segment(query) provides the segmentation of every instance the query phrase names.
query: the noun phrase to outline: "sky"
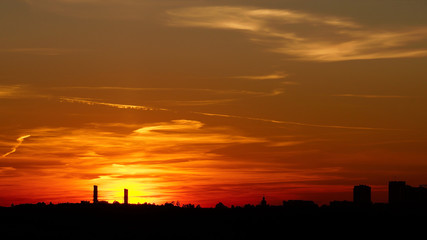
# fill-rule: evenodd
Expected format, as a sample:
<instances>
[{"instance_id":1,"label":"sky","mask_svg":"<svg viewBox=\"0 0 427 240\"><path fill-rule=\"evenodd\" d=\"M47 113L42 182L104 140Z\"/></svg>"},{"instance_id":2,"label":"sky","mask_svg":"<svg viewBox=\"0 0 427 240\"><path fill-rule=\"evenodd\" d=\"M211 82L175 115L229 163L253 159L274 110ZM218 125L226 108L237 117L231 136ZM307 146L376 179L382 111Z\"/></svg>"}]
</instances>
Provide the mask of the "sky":
<instances>
[{"instance_id":1,"label":"sky","mask_svg":"<svg viewBox=\"0 0 427 240\"><path fill-rule=\"evenodd\" d=\"M312 200L321 205L334 200L352 200L353 185L363 184L371 186L373 202L387 202L387 183L392 180L406 181L411 187L427 183L427 70L427 2L423 0L261 0L1 0L0 9L0 206L23 203L92 201L92 185L98 185L99 200L123 202L123 188L129 189L129 202L162 204L174 201L210 207L221 201L226 205L258 204L264 195L269 204L280 205L283 200Z\"/></svg>"}]
</instances>

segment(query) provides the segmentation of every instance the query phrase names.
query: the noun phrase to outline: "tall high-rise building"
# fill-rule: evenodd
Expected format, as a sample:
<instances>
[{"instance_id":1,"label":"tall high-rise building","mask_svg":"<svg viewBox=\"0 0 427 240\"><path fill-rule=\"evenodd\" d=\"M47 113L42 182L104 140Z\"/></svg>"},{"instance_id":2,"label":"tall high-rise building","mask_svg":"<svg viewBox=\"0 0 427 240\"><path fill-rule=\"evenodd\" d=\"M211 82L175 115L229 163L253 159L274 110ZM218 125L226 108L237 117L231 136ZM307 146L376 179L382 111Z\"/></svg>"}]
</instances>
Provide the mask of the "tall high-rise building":
<instances>
[{"instance_id":1,"label":"tall high-rise building","mask_svg":"<svg viewBox=\"0 0 427 240\"><path fill-rule=\"evenodd\" d=\"M98 187L99 186L95 185L93 187L93 203L98 203Z\"/></svg>"},{"instance_id":2,"label":"tall high-rise building","mask_svg":"<svg viewBox=\"0 0 427 240\"><path fill-rule=\"evenodd\" d=\"M371 187L364 185L356 185L358 186L354 186L353 193L353 199L354 203L359 204L371 204Z\"/></svg>"},{"instance_id":3,"label":"tall high-rise building","mask_svg":"<svg viewBox=\"0 0 427 240\"><path fill-rule=\"evenodd\" d=\"M128 189L124 189L124 204L126 204L127 206L128 202Z\"/></svg>"},{"instance_id":4,"label":"tall high-rise building","mask_svg":"<svg viewBox=\"0 0 427 240\"><path fill-rule=\"evenodd\" d=\"M399 204L405 202L406 198L405 196L406 188L406 182L404 181L390 181L389 184L389 191L388 196L389 200L389 204Z\"/></svg>"}]
</instances>

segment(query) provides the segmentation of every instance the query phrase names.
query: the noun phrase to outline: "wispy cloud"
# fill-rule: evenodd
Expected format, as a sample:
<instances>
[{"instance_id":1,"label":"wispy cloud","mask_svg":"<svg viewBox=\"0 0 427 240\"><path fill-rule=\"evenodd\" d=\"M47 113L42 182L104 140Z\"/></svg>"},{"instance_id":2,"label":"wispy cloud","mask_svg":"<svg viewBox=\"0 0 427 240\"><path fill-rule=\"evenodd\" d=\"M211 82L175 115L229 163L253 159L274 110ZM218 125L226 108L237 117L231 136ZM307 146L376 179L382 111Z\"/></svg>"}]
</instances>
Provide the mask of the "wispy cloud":
<instances>
[{"instance_id":1,"label":"wispy cloud","mask_svg":"<svg viewBox=\"0 0 427 240\"><path fill-rule=\"evenodd\" d=\"M26 137L27 138L31 136L32 135L24 135L26 136L22 136L18 138L17 139L17 144L13 146L12 150L2 155L3 158L6 157L11 154L15 152L22 143Z\"/></svg>"},{"instance_id":2,"label":"wispy cloud","mask_svg":"<svg viewBox=\"0 0 427 240\"><path fill-rule=\"evenodd\" d=\"M192 111L193 114L215 117L217 117L243 119L255 121L267 122L277 124L281 124L303 126L310 127L327 128L342 129L365 130L395 130L397 129L376 128L372 127L352 126L333 125L315 124L299 122L287 121L268 119L262 118L248 117L235 115L212 113L202 112L198 112ZM127 105L121 104L100 102L89 99L73 98L64 98L64 97L60 100L72 103L79 103L91 105L100 105L123 109L141 110L148 111L158 110L165 111L171 111L173 110L161 108L156 108L138 105ZM283 92L278 90L277 92L273 92L274 95L280 94Z\"/></svg>"},{"instance_id":3,"label":"wispy cloud","mask_svg":"<svg viewBox=\"0 0 427 240\"><path fill-rule=\"evenodd\" d=\"M256 80L270 80L283 79L287 77L288 75L284 73L280 72L275 73L266 75L254 76L236 76L232 78L236 78L241 79Z\"/></svg>"},{"instance_id":4,"label":"wispy cloud","mask_svg":"<svg viewBox=\"0 0 427 240\"><path fill-rule=\"evenodd\" d=\"M51 96L39 92L30 86L28 85L19 84L15 84L13 85L0 85L0 99L4 98L13 99L34 98L47 98Z\"/></svg>"},{"instance_id":5,"label":"wispy cloud","mask_svg":"<svg viewBox=\"0 0 427 240\"><path fill-rule=\"evenodd\" d=\"M141 91L141 92L145 91L150 92L178 92L176 91L183 92L202 92L221 95L264 95L270 92L256 91L247 90L233 89L222 89L200 88L155 88L133 87L108 86L71 86L69 87L55 87L50 89L57 90L82 89L87 90L103 90L126 91L131 91L136 92Z\"/></svg>"},{"instance_id":6,"label":"wispy cloud","mask_svg":"<svg viewBox=\"0 0 427 240\"><path fill-rule=\"evenodd\" d=\"M0 49L0 52L13 53L30 54L35 55L39 55L54 56L61 55L65 53L69 53L77 50L68 49L52 48L11 48L9 49Z\"/></svg>"},{"instance_id":7,"label":"wispy cloud","mask_svg":"<svg viewBox=\"0 0 427 240\"><path fill-rule=\"evenodd\" d=\"M286 85L299 85L299 83L294 81L284 81L282 82L281 83L281 84Z\"/></svg>"},{"instance_id":8,"label":"wispy cloud","mask_svg":"<svg viewBox=\"0 0 427 240\"><path fill-rule=\"evenodd\" d=\"M24 92L22 86L20 85L0 85L0 98L14 98L20 96Z\"/></svg>"},{"instance_id":9,"label":"wispy cloud","mask_svg":"<svg viewBox=\"0 0 427 240\"><path fill-rule=\"evenodd\" d=\"M159 111L168 111L168 109L160 108L155 108L146 106L138 105L120 104L95 101L91 99L78 98L62 97L59 99L62 101L73 103L80 103L90 105L101 105L115 108L124 109L132 109L137 110L152 111L156 110Z\"/></svg>"},{"instance_id":10,"label":"wispy cloud","mask_svg":"<svg viewBox=\"0 0 427 240\"><path fill-rule=\"evenodd\" d=\"M269 21L276 21L280 20L282 24L289 24L306 23L328 25L337 27L352 28L356 28L360 25L351 21L340 18L320 16L297 11L282 9L259 9L248 7L215 6L213 7L195 7L179 9L169 10L168 13L172 18L171 25L184 26L195 26L213 28L215 28L246 30L266 34L270 34L274 36L291 38L296 40L300 39L296 35L283 33L269 31L272 29L263 29Z\"/></svg>"},{"instance_id":11,"label":"wispy cloud","mask_svg":"<svg viewBox=\"0 0 427 240\"><path fill-rule=\"evenodd\" d=\"M170 122L163 122L153 125L140 128L134 131L136 137L140 138L145 140L143 141L158 140L162 139L162 144L168 145L167 142L174 142L174 144L216 144L245 143L249 143L262 142L267 141L262 139L240 136L232 134L226 134L222 132L224 130L216 129L203 128L204 124L202 122L193 120L174 120Z\"/></svg>"},{"instance_id":12,"label":"wispy cloud","mask_svg":"<svg viewBox=\"0 0 427 240\"><path fill-rule=\"evenodd\" d=\"M16 171L16 169L12 167L0 167L0 174L4 174L8 172L15 171Z\"/></svg>"},{"instance_id":13,"label":"wispy cloud","mask_svg":"<svg viewBox=\"0 0 427 240\"><path fill-rule=\"evenodd\" d=\"M168 11L170 18L169 25L174 26L211 28L237 30L249 34L249 38L258 43L264 44L272 51L290 56L300 60L319 61L340 61L365 59L422 57L427 55L427 48L410 44L427 40L427 27L393 30L375 29L371 27L366 27L347 19L337 17L325 16L285 9L258 9L250 7L240 7L218 6L215 7L182 8ZM321 30L322 34L315 34Z\"/></svg>"},{"instance_id":14,"label":"wispy cloud","mask_svg":"<svg viewBox=\"0 0 427 240\"><path fill-rule=\"evenodd\" d=\"M179 100L175 101L170 101L168 102L172 105L183 106L200 106L215 105L229 103L234 101L237 99L212 99L208 100L189 100L183 101Z\"/></svg>"},{"instance_id":15,"label":"wispy cloud","mask_svg":"<svg viewBox=\"0 0 427 240\"><path fill-rule=\"evenodd\" d=\"M77 128L37 128L28 130L34 138L12 162L0 162L0 171L9 171L11 175L9 180L16 179L23 181L23 187L27 194L32 193L32 185L47 186L49 192L53 192L66 186L70 193L74 191L82 199L88 198L80 191L81 187L97 184L102 187L103 194L102 198L111 201L119 198L119 193L115 192L125 186L132 189L132 195L139 191L140 198L134 195L132 201L154 201L158 203L170 200L169 195L180 198L179 191L182 181L190 181L195 184L205 184L213 179L225 165L233 166L236 162L224 160L222 155L213 152L217 149L236 145L262 143L269 142L265 139L240 134L232 128L207 126L200 121L183 119L142 124L135 128L135 124L119 124L121 128L111 128L112 124L103 125L99 123L96 128L89 126L81 126ZM44 183L45 178L61 181L64 186L58 186ZM18 143L9 154L16 150L25 138L30 136L23 136L18 139ZM38 197L45 192L39 191L33 193ZM157 195L157 198L146 198L147 195ZM162 188L169 185L168 191ZM59 199L61 194L56 194Z\"/></svg>"},{"instance_id":16,"label":"wispy cloud","mask_svg":"<svg viewBox=\"0 0 427 240\"><path fill-rule=\"evenodd\" d=\"M177 2L177 1L135 0L24 0L29 6L62 15L87 19L108 19L133 20L139 20L144 19L153 12L157 12L159 8L164 8L181 6L186 3L191 1L184 1Z\"/></svg>"},{"instance_id":17,"label":"wispy cloud","mask_svg":"<svg viewBox=\"0 0 427 240\"><path fill-rule=\"evenodd\" d=\"M241 200L233 198L234 204L248 203L252 197L248 192L256 195L263 192L276 193L278 197L289 198L289 194L300 200L302 196L298 189L308 194L318 191L331 193L345 188L351 190L353 180L345 166L337 165L340 159L377 159L382 154L344 155L329 152L330 147L326 147L326 152L310 151L305 148L296 155L286 150L298 151L299 147L313 139L294 136L279 137L272 139L246 135L233 128L222 126L212 126L200 121L187 119L139 124L114 123L90 125L82 125L74 127L26 129L33 138L25 144L25 148L20 148L13 161L0 161L0 177L7 182L13 182L13 196L9 195L11 187L6 184L0 184L0 189L3 193L0 204L10 204L13 198L15 202L28 202L47 201L62 202L67 201L74 202L91 199L91 187L94 183L100 187L100 199L110 201L122 199L122 188L129 188L131 202L154 202L158 204L173 200L190 201L210 206L219 200L228 199L233 195L244 196ZM376 170L362 168L364 173L376 174ZM17 201L15 196L25 196L23 200ZM335 185L338 179L342 185L338 189ZM346 164L359 162L345 160ZM401 158L401 155L389 158Z\"/></svg>"},{"instance_id":18,"label":"wispy cloud","mask_svg":"<svg viewBox=\"0 0 427 240\"><path fill-rule=\"evenodd\" d=\"M412 96L408 96L394 95L383 95L365 94L336 94L331 96L343 97L347 97L362 98L412 98Z\"/></svg>"},{"instance_id":19,"label":"wispy cloud","mask_svg":"<svg viewBox=\"0 0 427 240\"><path fill-rule=\"evenodd\" d=\"M363 130L382 130L380 131L389 130L397 130L395 129L378 128L370 127L348 126L336 125L332 125L314 124L299 122L288 121L274 120L272 119L258 118L241 116L225 114L208 113L202 112L197 112L197 113L202 115L219 117L244 119L256 121L267 122L271 123L280 124L293 125L310 127L325 128L342 129Z\"/></svg>"},{"instance_id":20,"label":"wispy cloud","mask_svg":"<svg viewBox=\"0 0 427 240\"><path fill-rule=\"evenodd\" d=\"M268 97L280 95L285 91L281 88L272 89L271 91L254 91L248 90L226 89L193 88L142 88L134 87L136 88L128 87L56 87L51 89L55 91L60 91L74 89L80 90L81 89L91 91L107 91L130 92L169 92L173 93L174 99L170 100L153 100L157 105L179 106L202 106L224 104L228 103L247 97ZM143 110L163 110L167 111L169 109L163 108L159 108L144 106L128 105L102 102L89 98L60 97L60 100L63 101L88 104L93 105L102 105L119 108L131 108ZM188 95L192 95L194 100L188 100Z\"/></svg>"},{"instance_id":21,"label":"wispy cloud","mask_svg":"<svg viewBox=\"0 0 427 240\"><path fill-rule=\"evenodd\" d=\"M191 201L209 206L219 200L226 199L232 194L246 196L243 200L232 199L237 204L250 202L246 192L249 187L255 195L261 192L284 192L283 187L310 188L318 182L340 180L340 167L332 166L314 167L304 167L308 159L314 159L314 154L294 160L285 149L294 149L307 142L305 137L286 136L273 139L246 135L233 128L222 126L212 126L200 121L187 119L137 124L113 123L81 126L73 128L43 128L27 129L34 139L28 142L13 161L0 162L1 178L5 177L21 187L13 195L25 194L33 197L26 202L39 198L43 201L77 201L91 199L90 186L96 183L100 188L100 199L110 201L122 199L122 188L130 188L131 202L150 202L161 203L172 200ZM0 190L9 189L3 185L0 185ZM44 188L34 189L34 186L47 186ZM292 189L285 194L295 193ZM66 187L67 193L60 191ZM320 187L327 187L324 182Z\"/></svg>"}]
</instances>

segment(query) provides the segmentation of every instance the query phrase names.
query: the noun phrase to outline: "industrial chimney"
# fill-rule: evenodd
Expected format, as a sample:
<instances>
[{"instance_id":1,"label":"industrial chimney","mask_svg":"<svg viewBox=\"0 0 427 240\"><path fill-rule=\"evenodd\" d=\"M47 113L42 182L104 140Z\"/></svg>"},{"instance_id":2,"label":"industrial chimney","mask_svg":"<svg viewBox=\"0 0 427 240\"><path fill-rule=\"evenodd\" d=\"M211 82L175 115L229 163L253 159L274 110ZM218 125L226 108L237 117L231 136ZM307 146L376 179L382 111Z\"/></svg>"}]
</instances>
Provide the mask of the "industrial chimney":
<instances>
[{"instance_id":1,"label":"industrial chimney","mask_svg":"<svg viewBox=\"0 0 427 240\"><path fill-rule=\"evenodd\" d=\"M127 205L128 203L128 189L124 189L124 204Z\"/></svg>"},{"instance_id":2,"label":"industrial chimney","mask_svg":"<svg viewBox=\"0 0 427 240\"><path fill-rule=\"evenodd\" d=\"M93 204L98 203L98 187L99 186L95 185L93 187L93 203L95 203Z\"/></svg>"}]
</instances>

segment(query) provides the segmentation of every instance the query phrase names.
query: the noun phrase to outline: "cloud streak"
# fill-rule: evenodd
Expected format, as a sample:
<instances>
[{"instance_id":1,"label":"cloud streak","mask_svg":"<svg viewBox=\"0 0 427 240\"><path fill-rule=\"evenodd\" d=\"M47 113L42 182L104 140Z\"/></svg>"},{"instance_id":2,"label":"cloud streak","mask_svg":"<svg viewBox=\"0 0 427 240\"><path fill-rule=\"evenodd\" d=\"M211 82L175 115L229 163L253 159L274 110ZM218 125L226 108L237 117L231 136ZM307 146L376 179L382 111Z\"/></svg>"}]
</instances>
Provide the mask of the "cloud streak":
<instances>
[{"instance_id":1,"label":"cloud streak","mask_svg":"<svg viewBox=\"0 0 427 240\"><path fill-rule=\"evenodd\" d=\"M400 98L411 98L410 96L392 95L384 95L366 94L337 94L332 96L342 97L346 97L363 98L380 98L378 99L385 98L397 99Z\"/></svg>"},{"instance_id":2,"label":"cloud streak","mask_svg":"<svg viewBox=\"0 0 427 240\"><path fill-rule=\"evenodd\" d=\"M270 93L271 92L253 91L248 90L230 89L221 89L199 88L166 88L168 87L162 88L148 88L130 87L108 86L91 86L87 87L83 86L76 86L72 87L56 87L51 89L56 90L67 90L72 89L95 90L102 90L125 91L131 91L136 92L140 91L165 92L175 92L179 91L184 92L202 92L221 95L247 95L262 96Z\"/></svg>"},{"instance_id":3,"label":"cloud streak","mask_svg":"<svg viewBox=\"0 0 427 240\"><path fill-rule=\"evenodd\" d=\"M21 144L23 143L24 139L29 137L32 135L24 135L26 136L22 136L18 138L17 139L17 144L13 146L12 150L2 155L3 159L4 158L13 153L16 152L16 151Z\"/></svg>"},{"instance_id":4,"label":"cloud streak","mask_svg":"<svg viewBox=\"0 0 427 240\"><path fill-rule=\"evenodd\" d=\"M9 49L0 49L0 52L11 53L29 54L33 55L37 55L54 56L61 55L65 53L75 52L76 50L69 49L49 48L13 48Z\"/></svg>"},{"instance_id":5,"label":"cloud streak","mask_svg":"<svg viewBox=\"0 0 427 240\"><path fill-rule=\"evenodd\" d=\"M27 95L27 91L25 91L21 85L0 85L0 98L17 98L24 97Z\"/></svg>"},{"instance_id":6,"label":"cloud streak","mask_svg":"<svg viewBox=\"0 0 427 240\"><path fill-rule=\"evenodd\" d=\"M130 109L148 111L169 111L168 109L160 108L155 108L146 106L138 105L119 104L113 103L94 101L90 99L76 98L65 97L61 97L60 100L61 101L73 103L78 103L90 105L100 105L105 106L122 109Z\"/></svg>"},{"instance_id":7,"label":"cloud streak","mask_svg":"<svg viewBox=\"0 0 427 240\"><path fill-rule=\"evenodd\" d=\"M23 0L31 7L61 15L69 16L77 18L92 19L108 19L129 20L133 21L138 20L145 19L154 12L158 12L160 7L161 9L171 7L181 6L188 1L180 1L179 3L175 1L136 0Z\"/></svg>"},{"instance_id":8,"label":"cloud streak","mask_svg":"<svg viewBox=\"0 0 427 240\"><path fill-rule=\"evenodd\" d=\"M268 74L270 75L252 76L237 76L232 78L235 78L240 79L257 80L270 80L283 79L287 77L288 75L281 72L276 72L278 73Z\"/></svg>"},{"instance_id":9,"label":"cloud streak","mask_svg":"<svg viewBox=\"0 0 427 240\"><path fill-rule=\"evenodd\" d=\"M88 126L81 126L77 128L40 128L30 129L31 136L36 136L16 158L14 162L0 162L0 172L8 172L7 178L16 185L21 184L27 195L33 193L32 186L46 186L50 194L65 187L70 191L67 195L74 193L78 195L80 200L89 197L82 194L81 187L97 184L102 187L103 194L102 198L110 201L118 199L121 194L115 192L125 186L131 189L140 196L160 196L155 198L135 197L131 200L143 202L147 201L160 203L166 201L170 201L169 194L179 198L179 189L182 183L190 181L195 184L203 184L212 180L224 166L237 164L233 161L229 162L220 154L213 152L217 149L237 145L270 142L266 139L246 136L226 127L210 127L197 120L180 119L170 121L139 124L138 128L133 124L120 124L122 128L111 128L113 124L99 125L95 128ZM61 181L63 187L45 183L45 179ZM18 143L9 154L14 152L28 135L18 138ZM44 190L37 190L33 196L46 197ZM54 196L60 199L62 194L58 194ZM62 200L69 201L69 196Z\"/></svg>"},{"instance_id":10,"label":"cloud streak","mask_svg":"<svg viewBox=\"0 0 427 240\"><path fill-rule=\"evenodd\" d=\"M322 16L298 11L283 9L259 9L248 7L217 6L213 7L181 8L168 11L170 18L169 25L183 27L193 27L234 30L246 33L252 41L263 44L272 51L300 60L325 62L370 59L420 57L427 56L427 48L418 46L411 46L411 44L427 40L427 27L421 27L412 29L388 30L368 28L348 19L328 16Z\"/></svg>"},{"instance_id":11,"label":"cloud streak","mask_svg":"<svg viewBox=\"0 0 427 240\"><path fill-rule=\"evenodd\" d=\"M233 115L223 114L209 113L201 112L197 112L197 114L201 114L201 115L218 117L243 119L257 121L273 123L278 124L294 125L301 126L309 127L324 128L342 129L361 130L378 130L382 131L389 130L398 130L396 129L379 128L367 127L350 126L332 125L313 124L307 123L289 121L285 121L269 119L260 118L248 117Z\"/></svg>"},{"instance_id":12,"label":"cloud streak","mask_svg":"<svg viewBox=\"0 0 427 240\"><path fill-rule=\"evenodd\" d=\"M324 128L340 129L363 130L378 130L382 131L389 130L396 130L398 129L377 128L371 127L349 126L335 125L313 124L300 122L286 121L270 119L261 118L249 117L235 115L212 113L191 111L190 113L200 115L214 117L230 118L243 119L254 121L266 122L270 123L279 124L292 125L309 127ZM147 111L152 111L156 110L165 111L173 111L169 109L158 108L136 105L127 105L111 103L99 102L88 99L74 98L64 98L64 97L60 100L72 103L80 103L90 105L100 105L105 106L122 109L140 110ZM272 96L277 95L282 93L282 91L278 90L272 93Z\"/></svg>"},{"instance_id":13,"label":"cloud streak","mask_svg":"<svg viewBox=\"0 0 427 240\"><path fill-rule=\"evenodd\" d=\"M282 9L258 9L250 7L213 6L209 7L194 7L170 10L167 12L172 18L171 25L182 26L194 26L210 28L218 28L229 29L246 30L266 34L270 34L279 37L285 37L298 40L298 37L292 34L286 34L271 32L270 29L262 29L269 20L276 21L280 20L284 24L291 24L306 23L327 25L336 27L355 28L360 27L356 23L343 19L332 17L317 16L312 14L290 10Z\"/></svg>"}]
</instances>

